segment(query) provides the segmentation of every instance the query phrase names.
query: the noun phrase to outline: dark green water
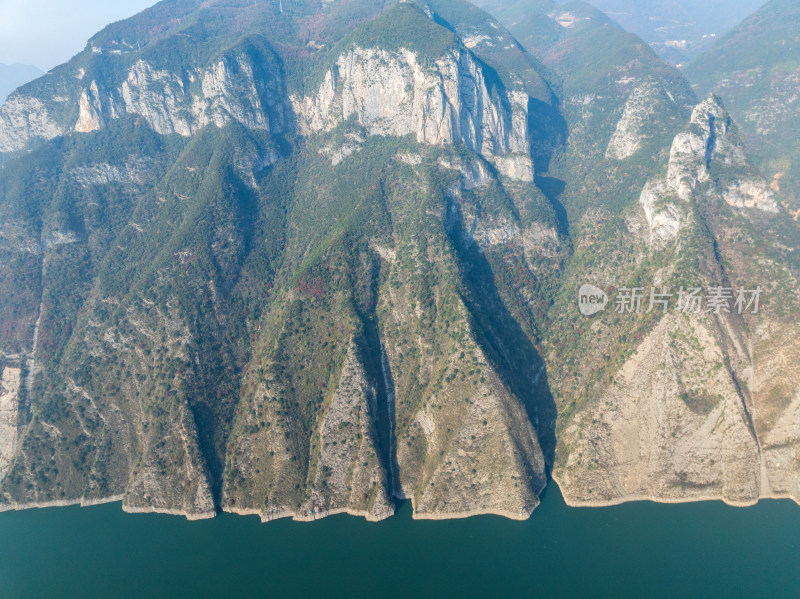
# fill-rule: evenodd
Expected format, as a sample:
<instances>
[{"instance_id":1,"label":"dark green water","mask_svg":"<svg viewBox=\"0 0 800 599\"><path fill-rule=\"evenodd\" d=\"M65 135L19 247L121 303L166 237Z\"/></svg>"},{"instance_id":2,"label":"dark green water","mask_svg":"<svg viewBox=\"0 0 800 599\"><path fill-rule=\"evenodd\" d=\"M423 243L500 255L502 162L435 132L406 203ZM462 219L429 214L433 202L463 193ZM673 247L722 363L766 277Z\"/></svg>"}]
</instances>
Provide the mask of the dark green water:
<instances>
[{"instance_id":1,"label":"dark green water","mask_svg":"<svg viewBox=\"0 0 800 599\"><path fill-rule=\"evenodd\" d=\"M0 597L221 597L236 596L291 597L505 596L552 597L800 597L800 507L788 501L763 501L753 508L737 509L715 502L675 505L636 503L602 509L574 509L566 507L555 485L551 485L541 506L527 523L486 516L457 521L412 521L409 504L403 505L397 516L375 525L349 516L335 516L310 524L283 520L261 525L257 518L225 515L210 521L190 522L172 516L123 514L118 504L84 508L73 507L0 513Z\"/></svg>"}]
</instances>

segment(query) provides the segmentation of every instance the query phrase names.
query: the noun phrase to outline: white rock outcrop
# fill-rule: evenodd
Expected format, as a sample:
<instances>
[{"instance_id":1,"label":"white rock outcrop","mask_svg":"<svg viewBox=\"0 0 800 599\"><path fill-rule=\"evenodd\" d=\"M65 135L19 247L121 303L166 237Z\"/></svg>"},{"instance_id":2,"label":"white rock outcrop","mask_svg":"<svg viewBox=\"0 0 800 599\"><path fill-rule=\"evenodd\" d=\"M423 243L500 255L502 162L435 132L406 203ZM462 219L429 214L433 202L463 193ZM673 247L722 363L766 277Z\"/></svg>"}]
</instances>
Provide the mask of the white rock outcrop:
<instances>
[{"instance_id":1,"label":"white rock outcrop","mask_svg":"<svg viewBox=\"0 0 800 599\"><path fill-rule=\"evenodd\" d=\"M134 63L117 87L105 89L97 80L90 80L77 96L59 99L59 110L67 110L71 102L77 105L78 116L73 126L61 126L39 98L15 94L0 108L0 152L20 151L34 138L50 139L70 132L87 133L101 129L110 121L126 114L140 116L159 134L178 134L189 137L208 125L221 127L231 122L238 122L248 129L262 130L278 133L287 131L285 96L279 76L253 70L258 67L247 53L231 52L208 66L177 72L160 69L141 59Z\"/></svg>"},{"instance_id":2,"label":"white rock outcrop","mask_svg":"<svg viewBox=\"0 0 800 599\"><path fill-rule=\"evenodd\" d=\"M627 100L621 117L609 142L605 155L607 159L623 160L633 155L640 149L642 142L649 134L649 130L652 130L652 118L658 108L657 97L659 90L656 83L647 80L633 89Z\"/></svg>"},{"instance_id":3,"label":"white rock outcrop","mask_svg":"<svg viewBox=\"0 0 800 599\"><path fill-rule=\"evenodd\" d=\"M13 93L0 108L0 152L10 152L22 149L30 139L35 138L51 139L63 134L67 131L54 121L44 104L40 99L33 97L28 97Z\"/></svg>"},{"instance_id":4,"label":"white rock outcrop","mask_svg":"<svg viewBox=\"0 0 800 599\"><path fill-rule=\"evenodd\" d=\"M18 432L19 396L21 385L21 370L17 367L6 366L3 370L0 382L0 480L5 475L9 465L15 454Z\"/></svg>"},{"instance_id":5,"label":"white rock outcrop","mask_svg":"<svg viewBox=\"0 0 800 599\"><path fill-rule=\"evenodd\" d=\"M119 101L110 107L113 116L123 113L139 115L145 119L156 132L163 134L177 133L187 137L209 125L221 127L235 120L247 128L278 132L284 131L283 112L277 92L278 83L276 79L264 81L255 77L252 64L241 55L222 59L208 67L187 73L185 77L165 70L160 70L141 60L134 64L119 90Z\"/></svg>"},{"instance_id":6,"label":"white rock outcrop","mask_svg":"<svg viewBox=\"0 0 800 599\"><path fill-rule=\"evenodd\" d=\"M494 164L502 174L519 180L532 181L533 173L528 132L528 97L524 92L502 90L489 83L483 69L470 53L456 47L428 66L422 65L414 52L403 48L395 53L380 49L355 47L339 57L335 66L327 72L317 91L309 96L295 96L291 98L300 132L306 134L330 130L348 119L354 119L371 135L398 136L413 135L418 143L437 145L453 145L462 143Z\"/></svg>"},{"instance_id":7,"label":"white rock outcrop","mask_svg":"<svg viewBox=\"0 0 800 599\"><path fill-rule=\"evenodd\" d=\"M662 181L647 182L640 196L640 204L643 209L649 228L649 244L661 245L667 243L676 237L679 231L683 217L683 211L676 203L662 200L666 197L669 197L672 192Z\"/></svg>"},{"instance_id":8,"label":"white rock outcrop","mask_svg":"<svg viewBox=\"0 0 800 599\"><path fill-rule=\"evenodd\" d=\"M756 209L773 213L778 211L775 195L764 178L757 174L751 174L743 146L735 133L735 127L731 118L716 96L712 96L695 107L689 124L673 141L666 175L647 182L640 196L640 203L649 226L649 240L651 244L664 244L676 238L683 223L687 221L685 204L695 199L699 188L704 184L711 185L709 193L716 194L729 204L737 208ZM736 174L733 180L727 181L722 178L711 182L711 164L717 165L720 170L734 169Z\"/></svg>"},{"instance_id":9,"label":"white rock outcrop","mask_svg":"<svg viewBox=\"0 0 800 599\"><path fill-rule=\"evenodd\" d=\"M667 180L671 189L675 190L682 201L688 200L698 185L710 179L709 169L712 161L726 168L736 168L738 179L721 191L724 199L733 206L755 208L770 212L777 212L777 202L766 181L760 175L750 176L745 175L749 165L743 146L736 133L733 121L717 97L713 95L694 108L689 127L675 138L671 150Z\"/></svg>"},{"instance_id":10,"label":"white rock outcrop","mask_svg":"<svg viewBox=\"0 0 800 599\"><path fill-rule=\"evenodd\" d=\"M92 81L88 89L82 92L79 102L79 116L75 128L75 132L86 133L98 130L105 124L105 120L102 115L102 104L99 90L96 81Z\"/></svg>"}]
</instances>

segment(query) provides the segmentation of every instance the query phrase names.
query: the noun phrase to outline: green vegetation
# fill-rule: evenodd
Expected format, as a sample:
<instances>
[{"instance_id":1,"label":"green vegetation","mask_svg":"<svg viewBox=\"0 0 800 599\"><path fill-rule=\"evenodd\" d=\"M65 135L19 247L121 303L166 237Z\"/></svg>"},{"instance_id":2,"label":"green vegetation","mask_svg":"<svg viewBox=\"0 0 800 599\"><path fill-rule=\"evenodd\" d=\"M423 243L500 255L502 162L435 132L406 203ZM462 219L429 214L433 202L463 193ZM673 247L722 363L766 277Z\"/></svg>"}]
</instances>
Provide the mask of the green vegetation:
<instances>
[{"instance_id":1,"label":"green vegetation","mask_svg":"<svg viewBox=\"0 0 800 599\"><path fill-rule=\"evenodd\" d=\"M579 21L568 29L548 18L549 2L494 4L521 42L477 8L457 0L386 5L369 1L258 3L236 0L227 3L167 2L100 33L73 61L27 87L66 131L76 126L78 98L92 80L105 95L100 130L32 142L23 152L3 156L0 172L0 363L25 367L20 452L0 484L1 503L124 496L128 506L206 514L220 506L271 516L345 509L385 516L393 490L411 493L419 510L463 513L479 497L482 510L527 509L534 504L548 468L561 467L578 451L578 466L594 472L588 496L613 496L594 483L605 475L601 446L590 459L582 442L603 443L626 386L644 367L638 353L664 351L643 384L668 389L663 400L694 423L705 419L726 396L713 386L723 379L739 394L739 377L764 350L748 347L754 331L792 331L799 270L797 226L788 217L734 209L722 193L759 173L725 162L712 150L702 163L709 172L686 199L665 191L652 210L675 208L676 236L657 240L638 200L647 181L666 180L672 141L684 129L696 98L686 80L641 42L586 5L568 4ZM420 145L414 133L402 138L385 135L384 122L363 127L356 118L322 124L315 134L299 135L292 108L353 45L392 51L409 48L427 70L454 47L475 57L485 74L493 107L504 111L511 93L528 92L527 123L521 110L512 115L513 134L529 141L536 173L533 182L504 177L494 165L507 156L477 155L467 143ZM224 118L237 112L238 99L264 120L214 119L187 135L158 135L143 116L110 114L131 68L140 59L169 74L154 76L149 93L182 88L193 99L205 84L197 74L222 62L228 75L252 70L254 95L232 83L211 100ZM757 284L769 280L770 321L748 316L699 323L654 310L622 315L613 310L615 289L630 287ZM629 156L617 157L606 148L640 91L638 145ZM753 429L776 423L792 388L777 379L752 400L767 403ZM589 319L578 315L574 295L582 283L598 284L612 297L607 312ZM447 107L430 104L414 126L449 127ZM489 140L466 109L457 125L463 138ZM467 108L486 102L466 84L457 92ZM688 359L718 350L697 373ZM737 127L727 122L729 143L739 149ZM195 106L188 100L177 116L188 119ZM150 100L153 116L170 103ZM675 473L683 490L695 484Z\"/></svg>"},{"instance_id":2,"label":"green vegetation","mask_svg":"<svg viewBox=\"0 0 800 599\"><path fill-rule=\"evenodd\" d=\"M794 100L800 68L800 6L790 0L771 0L730 32L716 41L712 47L687 67L687 76L703 94L714 92L720 95L740 127L748 149L756 164L771 181L774 177L780 190L780 199L794 211L800 208L800 143L794 129L799 115Z\"/></svg>"}]
</instances>

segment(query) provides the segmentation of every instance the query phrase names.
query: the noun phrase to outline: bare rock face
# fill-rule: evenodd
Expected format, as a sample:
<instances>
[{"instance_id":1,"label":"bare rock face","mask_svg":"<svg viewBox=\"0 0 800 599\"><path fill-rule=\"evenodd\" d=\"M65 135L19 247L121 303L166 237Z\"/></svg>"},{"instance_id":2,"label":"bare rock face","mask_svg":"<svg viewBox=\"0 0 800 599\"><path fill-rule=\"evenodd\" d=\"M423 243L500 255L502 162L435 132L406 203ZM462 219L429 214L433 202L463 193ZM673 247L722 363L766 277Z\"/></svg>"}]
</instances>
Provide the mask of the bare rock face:
<instances>
[{"instance_id":1,"label":"bare rock face","mask_svg":"<svg viewBox=\"0 0 800 599\"><path fill-rule=\"evenodd\" d=\"M231 55L203 69L197 69L183 77L165 70L159 70L140 60L129 71L110 107L112 116L123 112L144 117L156 132L163 134L176 133L188 137L207 125L221 127L233 120L250 129L259 129L277 133L285 130L278 80L274 77L260 80L254 73L252 64L240 55Z\"/></svg>"},{"instance_id":2,"label":"bare rock face","mask_svg":"<svg viewBox=\"0 0 800 599\"><path fill-rule=\"evenodd\" d=\"M753 344L753 368L749 384L753 397L755 421L761 442L764 467L764 490L768 495L800 499L800 381L793 375L800 356L800 348L794 331L790 328L772 325L761 330L763 337Z\"/></svg>"},{"instance_id":3,"label":"bare rock face","mask_svg":"<svg viewBox=\"0 0 800 599\"><path fill-rule=\"evenodd\" d=\"M647 182L640 196L639 201L644 213L649 229L649 244L654 245L664 245L676 238L681 227L682 221L686 216L678 203L668 201L669 197L674 197L673 192L664 181Z\"/></svg>"},{"instance_id":4,"label":"bare rock face","mask_svg":"<svg viewBox=\"0 0 800 599\"><path fill-rule=\"evenodd\" d=\"M778 212L774 195L763 178L758 176L748 180L741 174L749 165L735 125L717 96L712 95L694 109L689 127L675 138L671 150L667 180L670 187L684 201L689 199L694 189L711 178L710 168L713 162L725 169L738 169L737 179L721 190L726 200L733 206L755 208L768 212ZM723 186L727 183L720 181Z\"/></svg>"},{"instance_id":5,"label":"bare rock face","mask_svg":"<svg viewBox=\"0 0 800 599\"><path fill-rule=\"evenodd\" d=\"M195 67L182 72L175 72L157 67L141 59L132 65L122 81L104 84L86 77L86 86L73 93L72 97L58 97L55 105L49 107L38 98L16 93L0 108L0 152L20 151L33 139L50 139L70 132L87 133L101 129L110 121L126 114L141 116L158 134L176 134L189 137L208 125L221 127L230 122L237 122L249 129L283 133L289 128L286 118L285 95L280 76L269 68L269 56L260 63L246 52L233 50L205 67ZM67 127L60 124L75 107L78 116L73 125Z\"/></svg>"},{"instance_id":6,"label":"bare rock face","mask_svg":"<svg viewBox=\"0 0 800 599\"><path fill-rule=\"evenodd\" d=\"M0 382L0 479L4 476L11 461L15 454L18 435L19 393L22 381L20 368L16 367L6 366L3 370Z\"/></svg>"},{"instance_id":7,"label":"bare rock face","mask_svg":"<svg viewBox=\"0 0 800 599\"><path fill-rule=\"evenodd\" d=\"M652 118L660 108L659 103L663 96L667 95L658 84L650 80L645 80L631 92L626 102L623 113L609 142L605 155L607 159L623 160L635 154L641 147L644 140L650 136L652 128ZM670 96L665 99L674 104L676 103Z\"/></svg>"},{"instance_id":8,"label":"bare rock face","mask_svg":"<svg viewBox=\"0 0 800 599\"><path fill-rule=\"evenodd\" d=\"M327 72L317 92L313 96L293 97L292 102L301 132L305 134L329 130L352 117L372 135L397 136L413 135L419 143L438 145L453 145L462 143L494 164L504 174L512 178L525 181L533 181L533 166L529 155L530 143L527 131L527 95L520 91L492 90L487 82L483 69L469 52L454 48L437 60L433 68L423 67L415 53L405 49L395 52L380 49L356 47L339 57L335 67Z\"/></svg>"},{"instance_id":9,"label":"bare rock face","mask_svg":"<svg viewBox=\"0 0 800 599\"><path fill-rule=\"evenodd\" d=\"M102 114L103 108L99 90L96 82L92 81L88 89L82 92L79 102L79 115L78 120L75 126L75 131L81 133L88 133L100 129L105 122Z\"/></svg>"},{"instance_id":10,"label":"bare rock face","mask_svg":"<svg viewBox=\"0 0 800 599\"><path fill-rule=\"evenodd\" d=\"M13 94L0 108L0 152L8 152L20 150L33 138L52 139L65 133L65 129L56 123L51 117L43 102L35 97L27 97L17 94Z\"/></svg>"},{"instance_id":11,"label":"bare rock face","mask_svg":"<svg viewBox=\"0 0 800 599\"><path fill-rule=\"evenodd\" d=\"M664 318L617 374L610 386L589 411L577 418L565 434L572 445L569 460L558 474L567 499L573 503L611 503L633 499L681 500L719 498L735 504L754 503L760 495L760 470L759 451L740 392L725 365L725 331L709 318L696 318L681 314L672 314Z\"/></svg>"},{"instance_id":12,"label":"bare rock face","mask_svg":"<svg viewBox=\"0 0 800 599\"><path fill-rule=\"evenodd\" d=\"M650 244L663 245L675 239L688 220L687 204L698 196L701 186L709 187L708 192L719 195L729 204L737 208L754 209L769 213L776 213L778 209L775 195L761 175L744 175L751 170L732 119L715 96L711 96L694 109L690 123L687 128L676 136L671 147L666 175L648 182L641 193L640 202L649 226ZM718 172L712 177L712 166ZM728 175L735 170L735 178Z\"/></svg>"}]
</instances>

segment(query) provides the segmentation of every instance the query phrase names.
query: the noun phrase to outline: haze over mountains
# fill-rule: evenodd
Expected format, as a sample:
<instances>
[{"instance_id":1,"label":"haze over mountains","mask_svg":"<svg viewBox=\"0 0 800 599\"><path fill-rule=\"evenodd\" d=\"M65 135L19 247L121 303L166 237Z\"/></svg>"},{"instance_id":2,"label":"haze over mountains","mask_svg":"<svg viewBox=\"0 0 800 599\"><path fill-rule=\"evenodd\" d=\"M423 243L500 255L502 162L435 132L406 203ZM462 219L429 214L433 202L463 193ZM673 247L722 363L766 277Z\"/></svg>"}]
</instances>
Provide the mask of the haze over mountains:
<instances>
[{"instance_id":1,"label":"haze over mountains","mask_svg":"<svg viewBox=\"0 0 800 599\"><path fill-rule=\"evenodd\" d=\"M640 36L653 47L661 57L675 64L684 64L704 51L715 41L763 5L766 0L591 0L591 4L603 11L627 30Z\"/></svg>"},{"instance_id":2,"label":"haze over mountains","mask_svg":"<svg viewBox=\"0 0 800 599\"><path fill-rule=\"evenodd\" d=\"M800 60L800 5L790 0L770 0L758 11L725 36L687 68L687 75L702 93L715 92L724 98L732 113L741 126L750 151L758 165L773 182L775 188L788 190L787 199L793 211L800 209L797 199L800 195L800 138L797 134L797 123L800 116Z\"/></svg>"},{"instance_id":3,"label":"haze over mountains","mask_svg":"<svg viewBox=\"0 0 800 599\"><path fill-rule=\"evenodd\" d=\"M344 511L377 520L393 513L396 497L411 497L416 517L439 518L485 513L527 518L552 473L572 505L598 505L643 498L677 501L717 498L739 505L778 495L800 499L800 405L798 307L800 229L789 208L798 200L751 161L747 138L718 95L697 94L683 74L597 9L581 2L484 0L484 10L461 0L388 3L360 0L283 2L169 0L98 33L77 57L12 94L0 112L0 508L121 499L126 510L182 513L194 519L224 511L306 519ZM730 290L728 309L676 310L682 289ZM587 283L610 294L609 309L589 319L578 312L577 293ZM735 309L733 291L762 289L760 311ZM620 289L646 293L641 310L615 310ZM655 288L672 298L672 309L646 309Z\"/></svg>"},{"instance_id":4,"label":"haze over mountains","mask_svg":"<svg viewBox=\"0 0 800 599\"><path fill-rule=\"evenodd\" d=\"M8 95L18 87L42 75L42 71L36 67L29 65L14 64L10 65L0 63L0 105L4 102Z\"/></svg>"}]
</instances>

